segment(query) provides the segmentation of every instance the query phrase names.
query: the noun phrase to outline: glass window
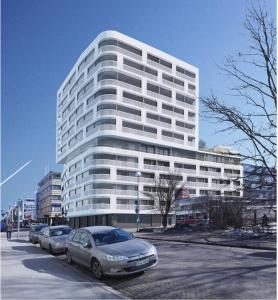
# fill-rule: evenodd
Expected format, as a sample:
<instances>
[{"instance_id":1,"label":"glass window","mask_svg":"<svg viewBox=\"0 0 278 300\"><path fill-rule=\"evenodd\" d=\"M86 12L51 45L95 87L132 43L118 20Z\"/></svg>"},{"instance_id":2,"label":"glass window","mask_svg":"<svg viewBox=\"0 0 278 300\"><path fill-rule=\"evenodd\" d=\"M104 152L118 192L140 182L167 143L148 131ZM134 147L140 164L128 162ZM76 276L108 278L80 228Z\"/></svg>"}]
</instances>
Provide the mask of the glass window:
<instances>
[{"instance_id":1,"label":"glass window","mask_svg":"<svg viewBox=\"0 0 278 300\"><path fill-rule=\"evenodd\" d=\"M144 99L144 103L152 106L157 107L157 102L156 101L145 98Z\"/></svg>"},{"instance_id":2,"label":"glass window","mask_svg":"<svg viewBox=\"0 0 278 300\"><path fill-rule=\"evenodd\" d=\"M131 67L135 68L139 70L144 71L144 66L135 62L129 60L124 58L123 62L125 62L123 63Z\"/></svg>"},{"instance_id":3,"label":"glass window","mask_svg":"<svg viewBox=\"0 0 278 300\"><path fill-rule=\"evenodd\" d=\"M67 235L71 232L71 228L59 228L55 229L51 229L50 232L50 236L58 236Z\"/></svg>"},{"instance_id":4,"label":"glass window","mask_svg":"<svg viewBox=\"0 0 278 300\"><path fill-rule=\"evenodd\" d=\"M148 53L147 58L157 63L159 63L159 58L154 56L150 54L149 55Z\"/></svg>"},{"instance_id":5,"label":"glass window","mask_svg":"<svg viewBox=\"0 0 278 300\"><path fill-rule=\"evenodd\" d=\"M134 47L120 41L118 43L119 48L120 46L121 48L133 53L138 55L141 56L142 56L142 51Z\"/></svg>"},{"instance_id":6,"label":"glass window","mask_svg":"<svg viewBox=\"0 0 278 300\"><path fill-rule=\"evenodd\" d=\"M172 97L172 92L166 89L161 87L160 90L160 94L170 98Z\"/></svg>"},{"instance_id":7,"label":"glass window","mask_svg":"<svg viewBox=\"0 0 278 300\"><path fill-rule=\"evenodd\" d=\"M171 63L166 61L162 59L160 59L160 64L169 68L172 69L172 64Z\"/></svg>"},{"instance_id":8,"label":"glass window","mask_svg":"<svg viewBox=\"0 0 278 300\"><path fill-rule=\"evenodd\" d=\"M147 84L147 88L150 92L151 91L155 93L159 93L159 87L155 85L148 83Z\"/></svg>"},{"instance_id":9,"label":"glass window","mask_svg":"<svg viewBox=\"0 0 278 300\"><path fill-rule=\"evenodd\" d=\"M77 231L73 237L72 241L73 240L75 242L80 243L81 233L82 232Z\"/></svg>"},{"instance_id":10,"label":"glass window","mask_svg":"<svg viewBox=\"0 0 278 300\"><path fill-rule=\"evenodd\" d=\"M88 234L84 232L82 232L80 238L79 242L83 245L86 243L90 243L90 239L89 234Z\"/></svg>"},{"instance_id":11,"label":"glass window","mask_svg":"<svg viewBox=\"0 0 278 300\"><path fill-rule=\"evenodd\" d=\"M120 229L113 229L113 230L100 233L93 233L92 236L96 246L98 246L116 243L122 242L133 239L132 235Z\"/></svg>"}]
</instances>

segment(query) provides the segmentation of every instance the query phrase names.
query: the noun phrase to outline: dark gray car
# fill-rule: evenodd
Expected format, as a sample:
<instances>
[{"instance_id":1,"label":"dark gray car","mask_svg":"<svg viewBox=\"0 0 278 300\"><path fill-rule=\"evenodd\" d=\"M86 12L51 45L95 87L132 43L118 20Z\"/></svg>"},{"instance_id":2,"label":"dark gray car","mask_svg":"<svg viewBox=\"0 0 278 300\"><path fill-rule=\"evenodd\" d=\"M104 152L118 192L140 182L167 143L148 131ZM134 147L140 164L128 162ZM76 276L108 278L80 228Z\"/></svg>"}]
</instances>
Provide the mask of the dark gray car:
<instances>
[{"instance_id":1,"label":"dark gray car","mask_svg":"<svg viewBox=\"0 0 278 300\"><path fill-rule=\"evenodd\" d=\"M53 226L47 227L42 229L39 238L39 243L41 248L44 249L48 249L51 254L65 253L66 248L65 246L65 242L72 229L68 226L64 225L59 225L61 226Z\"/></svg>"},{"instance_id":2,"label":"dark gray car","mask_svg":"<svg viewBox=\"0 0 278 300\"><path fill-rule=\"evenodd\" d=\"M94 226L73 230L66 241L66 254L68 263L76 262L92 269L94 275L97 279L101 279L105 275L119 275L130 274L144 271L156 265L158 261L158 257L156 249L153 245L143 240L137 239L132 235L118 228L106 226Z\"/></svg>"},{"instance_id":3,"label":"dark gray car","mask_svg":"<svg viewBox=\"0 0 278 300\"><path fill-rule=\"evenodd\" d=\"M29 232L29 241L33 243L34 244L38 243L38 238L40 234L41 229L42 229L49 226L48 224L32 224Z\"/></svg>"}]
</instances>

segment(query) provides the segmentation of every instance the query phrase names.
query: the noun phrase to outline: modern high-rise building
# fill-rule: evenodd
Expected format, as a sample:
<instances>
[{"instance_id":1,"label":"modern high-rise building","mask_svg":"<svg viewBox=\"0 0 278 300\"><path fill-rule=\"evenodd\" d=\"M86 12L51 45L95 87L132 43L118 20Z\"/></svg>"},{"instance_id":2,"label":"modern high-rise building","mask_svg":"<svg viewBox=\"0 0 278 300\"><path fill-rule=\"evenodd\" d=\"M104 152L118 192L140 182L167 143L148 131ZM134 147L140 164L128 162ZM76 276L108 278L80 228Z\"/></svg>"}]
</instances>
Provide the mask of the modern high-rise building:
<instances>
[{"instance_id":1,"label":"modern high-rise building","mask_svg":"<svg viewBox=\"0 0 278 300\"><path fill-rule=\"evenodd\" d=\"M37 195L36 199L37 203L37 218L39 222L51 224L58 223L57 219L61 219L62 215L61 202L61 173L59 172L50 171L47 175L42 178L38 184Z\"/></svg>"},{"instance_id":2,"label":"modern high-rise building","mask_svg":"<svg viewBox=\"0 0 278 300\"><path fill-rule=\"evenodd\" d=\"M142 191L153 191L153 178L157 176L166 177L169 171L177 172L192 196L211 194L220 195L240 196L242 192L236 191L241 182L235 179L242 175L242 168L239 155L226 151L202 151L198 149L199 129L199 72L197 68L183 61L150 46L115 31L105 31L100 34L81 55L57 92L57 162L64 165L62 176L62 197L64 210L72 225L76 227L82 226L111 224L116 226L131 227L136 226L135 205L138 194L140 198L140 217L142 226L153 225L160 225L160 216L154 209L153 202L143 196ZM142 174L137 178L138 171Z\"/></svg>"}]
</instances>

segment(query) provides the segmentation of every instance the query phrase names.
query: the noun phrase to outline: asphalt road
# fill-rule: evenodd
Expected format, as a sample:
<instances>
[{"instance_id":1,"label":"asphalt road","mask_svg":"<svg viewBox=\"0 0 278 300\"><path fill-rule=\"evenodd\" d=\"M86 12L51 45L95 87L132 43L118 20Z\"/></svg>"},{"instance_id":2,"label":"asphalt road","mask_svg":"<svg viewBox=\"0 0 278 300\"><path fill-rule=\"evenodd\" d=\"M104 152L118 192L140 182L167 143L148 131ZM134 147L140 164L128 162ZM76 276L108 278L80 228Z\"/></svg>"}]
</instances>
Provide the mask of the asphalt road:
<instances>
[{"instance_id":1,"label":"asphalt road","mask_svg":"<svg viewBox=\"0 0 278 300\"><path fill-rule=\"evenodd\" d=\"M187 244L172 242L153 241L152 243L157 247L159 258L159 262L156 267L142 274L115 278L107 277L103 282L118 291L124 296L134 299L245 299L276 299L276 255L274 251L255 250L204 245ZM64 255L56 256L63 266L58 272L64 273L67 269L67 274L73 270L83 278L92 276L91 271L74 263L73 267L66 264ZM24 250L32 252L31 248L36 247L36 251L45 252L36 246L30 244L30 248ZM45 268L45 272L53 272L49 268ZM42 261L44 256L40 256ZM79 299L78 296L74 299Z\"/></svg>"},{"instance_id":2,"label":"asphalt road","mask_svg":"<svg viewBox=\"0 0 278 300\"><path fill-rule=\"evenodd\" d=\"M109 278L104 281L112 287L124 293L128 296L135 299L217 299L276 299L276 257L275 252L268 251L200 245L163 242L152 241L157 248L160 260L158 265L153 269L144 273L143 275L124 278Z\"/></svg>"}]
</instances>

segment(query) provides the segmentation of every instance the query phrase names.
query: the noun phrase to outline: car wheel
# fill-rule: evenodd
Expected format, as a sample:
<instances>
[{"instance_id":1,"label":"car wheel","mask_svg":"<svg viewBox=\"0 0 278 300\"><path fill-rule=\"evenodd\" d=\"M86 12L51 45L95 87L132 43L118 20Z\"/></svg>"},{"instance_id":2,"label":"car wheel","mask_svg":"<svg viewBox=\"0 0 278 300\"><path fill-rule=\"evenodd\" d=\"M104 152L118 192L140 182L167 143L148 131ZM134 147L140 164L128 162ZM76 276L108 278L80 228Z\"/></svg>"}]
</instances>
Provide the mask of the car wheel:
<instances>
[{"instance_id":1,"label":"car wheel","mask_svg":"<svg viewBox=\"0 0 278 300\"><path fill-rule=\"evenodd\" d=\"M53 255L54 254L53 249L50 243L49 246L49 253Z\"/></svg>"},{"instance_id":2,"label":"car wheel","mask_svg":"<svg viewBox=\"0 0 278 300\"><path fill-rule=\"evenodd\" d=\"M68 264L72 264L73 263L70 252L69 251L68 249L66 252L66 260Z\"/></svg>"},{"instance_id":3,"label":"car wheel","mask_svg":"<svg viewBox=\"0 0 278 300\"><path fill-rule=\"evenodd\" d=\"M103 278L103 274L102 267L100 263L97 259L93 259L91 265L92 270L95 278L97 279L101 279Z\"/></svg>"}]
</instances>

